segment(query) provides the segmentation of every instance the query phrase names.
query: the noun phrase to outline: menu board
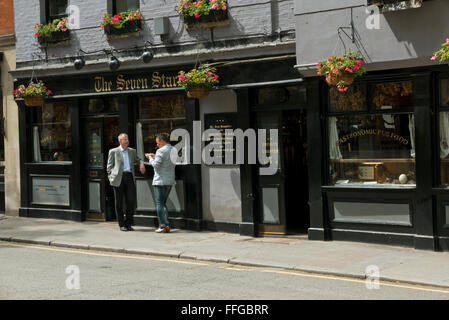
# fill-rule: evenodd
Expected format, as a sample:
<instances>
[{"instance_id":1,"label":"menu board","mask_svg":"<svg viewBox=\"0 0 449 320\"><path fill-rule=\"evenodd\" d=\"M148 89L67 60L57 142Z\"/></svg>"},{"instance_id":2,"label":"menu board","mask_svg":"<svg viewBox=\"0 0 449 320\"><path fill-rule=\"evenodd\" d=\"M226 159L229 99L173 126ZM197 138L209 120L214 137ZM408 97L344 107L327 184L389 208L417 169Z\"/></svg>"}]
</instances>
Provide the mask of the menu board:
<instances>
[{"instance_id":1,"label":"menu board","mask_svg":"<svg viewBox=\"0 0 449 320\"><path fill-rule=\"evenodd\" d=\"M237 125L237 113L216 113L212 114L204 114L204 120L205 124L204 126L205 130L210 129L215 129L219 131L219 136L214 136L212 141L205 142L209 145L213 143L214 148L222 151L221 156L222 160L221 164L225 164L225 156L226 152L232 152L232 164L235 164L235 152L236 154L235 138L233 134L226 134L225 130L228 129L233 131Z\"/></svg>"}]
</instances>

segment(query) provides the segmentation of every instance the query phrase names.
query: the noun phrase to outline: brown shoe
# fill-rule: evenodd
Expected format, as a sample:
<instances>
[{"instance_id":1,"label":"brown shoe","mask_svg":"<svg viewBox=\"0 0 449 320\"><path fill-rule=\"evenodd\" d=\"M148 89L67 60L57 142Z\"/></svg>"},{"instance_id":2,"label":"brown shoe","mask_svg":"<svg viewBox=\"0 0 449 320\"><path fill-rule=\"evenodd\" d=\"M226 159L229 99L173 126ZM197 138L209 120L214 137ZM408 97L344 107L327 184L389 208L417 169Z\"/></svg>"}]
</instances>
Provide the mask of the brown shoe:
<instances>
[{"instance_id":1,"label":"brown shoe","mask_svg":"<svg viewBox=\"0 0 449 320\"><path fill-rule=\"evenodd\" d=\"M167 233L171 232L170 231L170 226L166 226L165 228Z\"/></svg>"}]
</instances>

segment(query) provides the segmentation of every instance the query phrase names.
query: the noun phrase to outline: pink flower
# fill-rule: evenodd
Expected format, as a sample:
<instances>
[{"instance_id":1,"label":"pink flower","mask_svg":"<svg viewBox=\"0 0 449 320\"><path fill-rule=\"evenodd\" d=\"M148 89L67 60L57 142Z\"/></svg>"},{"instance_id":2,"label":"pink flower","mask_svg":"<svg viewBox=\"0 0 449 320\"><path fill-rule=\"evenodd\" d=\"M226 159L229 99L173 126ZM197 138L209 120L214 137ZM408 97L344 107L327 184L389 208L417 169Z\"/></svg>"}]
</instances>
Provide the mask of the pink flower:
<instances>
[{"instance_id":1,"label":"pink flower","mask_svg":"<svg viewBox=\"0 0 449 320\"><path fill-rule=\"evenodd\" d=\"M436 60L437 56L436 58L436 55L435 55L431 57L431 60Z\"/></svg>"},{"instance_id":2,"label":"pink flower","mask_svg":"<svg viewBox=\"0 0 449 320\"><path fill-rule=\"evenodd\" d=\"M51 94L53 92L50 90L48 90L48 94Z\"/></svg>"},{"instance_id":3,"label":"pink flower","mask_svg":"<svg viewBox=\"0 0 449 320\"><path fill-rule=\"evenodd\" d=\"M195 18L199 18L199 13L195 13Z\"/></svg>"},{"instance_id":4,"label":"pink flower","mask_svg":"<svg viewBox=\"0 0 449 320\"><path fill-rule=\"evenodd\" d=\"M355 63L358 65L362 65L364 62L361 60L360 60Z\"/></svg>"},{"instance_id":5,"label":"pink flower","mask_svg":"<svg viewBox=\"0 0 449 320\"><path fill-rule=\"evenodd\" d=\"M183 75L179 75L178 79L181 80L185 80L185 77Z\"/></svg>"},{"instance_id":6,"label":"pink flower","mask_svg":"<svg viewBox=\"0 0 449 320\"><path fill-rule=\"evenodd\" d=\"M351 68L347 68L344 70L350 73L353 73L353 70L349 69Z\"/></svg>"},{"instance_id":7,"label":"pink flower","mask_svg":"<svg viewBox=\"0 0 449 320\"><path fill-rule=\"evenodd\" d=\"M359 70L359 66L356 65L352 68L355 70Z\"/></svg>"},{"instance_id":8,"label":"pink flower","mask_svg":"<svg viewBox=\"0 0 449 320\"><path fill-rule=\"evenodd\" d=\"M316 73L319 75L322 75L322 73L320 72Z\"/></svg>"},{"instance_id":9,"label":"pink flower","mask_svg":"<svg viewBox=\"0 0 449 320\"><path fill-rule=\"evenodd\" d=\"M132 21L132 16L130 14L128 17L129 22L130 21Z\"/></svg>"},{"instance_id":10,"label":"pink flower","mask_svg":"<svg viewBox=\"0 0 449 320\"><path fill-rule=\"evenodd\" d=\"M220 77L217 75L216 75L212 78L217 79Z\"/></svg>"},{"instance_id":11,"label":"pink flower","mask_svg":"<svg viewBox=\"0 0 449 320\"><path fill-rule=\"evenodd\" d=\"M35 34L36 37L40 35L40 33L38 32L36 33Z\"/></svg>"},{"instance_id":12,"label":"pink flower","mask_svg":"<svg viewBox=\"0 0 449 320\"><path fill-rule=\"evenodd\" d=\"M224 6L223 5L222 10L226 10L227 8L228 7Z\"/></svg>"},{"instance_id":13,"label":"pink flower","mask_svg":"<svg viewBox=\"0 0 449 320\"><path fill-rule=\"evenodd\" d=\"M218 4L216 3L214 4L213 4L211 8L214 10L216 10L218 8Z\"/></svg>"},{"instance_id":14,"label":"pink flower","mask_svg":"<svg viewBox=\"0 0 449 320\"><path fill-rule=\"evenodd\" d=\"M449 38L447 38L446 41L447 44L449 44Z\"/></svg>"}]
</instances>

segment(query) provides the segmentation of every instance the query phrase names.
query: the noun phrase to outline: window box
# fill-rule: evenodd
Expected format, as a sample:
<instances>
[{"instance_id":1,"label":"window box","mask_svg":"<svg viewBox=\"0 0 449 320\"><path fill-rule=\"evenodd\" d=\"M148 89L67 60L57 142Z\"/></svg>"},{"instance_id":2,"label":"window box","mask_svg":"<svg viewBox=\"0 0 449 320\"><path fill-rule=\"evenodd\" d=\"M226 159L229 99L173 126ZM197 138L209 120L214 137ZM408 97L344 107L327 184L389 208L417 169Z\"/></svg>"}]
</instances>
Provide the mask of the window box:
<instances>
[{"instance_id":1,"label":"window box","mask_svg":"<svg viewBox=\"0 0 449 320\"><path fill-rule=\"evenodd\" d=\"M196 26L200 26L208 28L219 26L224 26L229 24L228 9L224 10L211 10L208 15L202 15L197 18L194 16L185 16L184 21L187 28L191 28Z\"/></svg>"},{"instance_id":2,"label":"window box","mask_svg":"<svg viewBox=\"0 0 449 320\"><path fill-rule=\"evenodd\" d=\"M69 30L65 31L52 31L48 37L38 37L38 43L41 45L52 44L61 42L66 41L70 39L70 31Z\"/></svg>"},{"instance_id":3,"label":"window box","mask_svg":"<svg viewBox=\"0 0 449 320\"><path fill-rule=\"evenodd\" d=\"M111 25L105 25L104 27L104 31L106 35L121 35L139 32L140 31L142 30L141 20L132 20L134 21L129 21L125 22L121 28L116 28Z\"/></svg>"}]
</instances>

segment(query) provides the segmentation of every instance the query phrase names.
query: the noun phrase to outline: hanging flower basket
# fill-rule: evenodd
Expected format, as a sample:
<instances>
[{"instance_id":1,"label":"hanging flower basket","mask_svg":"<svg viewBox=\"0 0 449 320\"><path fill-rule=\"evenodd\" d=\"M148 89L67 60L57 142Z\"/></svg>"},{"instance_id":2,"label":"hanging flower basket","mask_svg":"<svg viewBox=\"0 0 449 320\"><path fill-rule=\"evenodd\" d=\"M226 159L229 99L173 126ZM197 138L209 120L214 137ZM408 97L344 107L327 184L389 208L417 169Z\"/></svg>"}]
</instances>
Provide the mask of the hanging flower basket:
<instances>
[{"instance_id":1,"label":"hanging flower basket","mask_svg":"<svg viewBox=\"0 0 449 320\"><path fill-rule=\"evenodd\" d=\"M357 76L363 75L366 71L363 66L364 62L358 53L349 52L337 57L333 56L324 61L317 63L317 70L318 68L317 74L321 76L325 76L326 82L331 86L336 86L340 92L347 92L348 86L352 84Z\"/></svg>"},{"instance_id":2,"label":"hanging flower basket","mask_svg":"<svg viewBox=\"0 0 449 320\"><path fill-rule=\"evenodd\" d=\"M206 98L209 94L210 89L206 87L199 86L197 87L193 87L188 90L190 91L187 91L187 95L189 98L193 98L198 99Z\"/></svg>"},{"instance_id":3,"label":"hanging flower basket","mask_svg":"<svg viewBox=\"0 0 449 320\"><path fill-rule=\"evenodd\" d=\"M353 83L355 79L355 75L345 73L347 74L342 74L337 76L331 77L326 77L326 81L330 86L334 86L338 85L338 83L342 81L343 82L348 86L352 84Z\"/></svg>"},{"instance_id":4,"label":"hanging flower basket","mask_svg":"<svg viewBox=\"0 0 449 320\"><path fill-rule=\"evenodd\" d=\"M23 98L25 102L25 105L30 106L43 106L46 97L47 97L53 92L47 88L42 81L35 83L31 80L27 87L24 85L20 85L16 90L12 91L16 98Z\"/></svg>"},{"instance_id":5,"label":"hanging flower basket","mask_svg":"<svg viewBox=\"0 0 449 320\"><path fill-rule=\"evenodd\" d=\"M178 12L184 19L185 25L187 29L191 27L200 26L208 28L219 26L228 25L229 23L227 0L202 0L197 1L187 0L179 0L177 7Z\"/></svg>"},{"instance_id":6,"label":"hanging flower basket","mask_svg":"<svg viewBox=\"0 0 449 320\"><path fill-rule=\"evenodd\" d=\"M141 21L142 17L140 10L132 11L123 12L113 16L109 14L104 14L102 22L100 22L100 26L104 31L107 36L122 35L131 34L136 33L142 30L142 25Z\"/></svg>"},{"instance_id":7,"label":"hanging flower basket","mask_svg":"<svg viewBox=\"0 0 449 320\"><path fill-rule=\"evenodd\" d=\"M209 91L216 86L219 82L219 77L216 73L216 69L212 67L201 66L197 69L193 69L186 73L183 71L179 71L178 81L178 85L184 87L187 93L187 96L191 98L199 99L207 97L209 95Z\"/></svg>"},{"instance_id":8,"label":"hanging flower basket","mask_svg":"<svg viewBox=\"0 0 449 320\"><path fill-rule=\"evenodd\" d=\"M435 60L438 59L440 63L448 63L449 61L449 38L447 38L445 44L444 42L441 46L441 49L438 51L434 52L434 54L431 58L431 60Z\"/></svg>"},{"instance_id":9,"label":"hanging flower basket","mask_svg":"<svg viewBox=\"0 0 449 320\"><path fill-rule=\"evenodd\" d=\"M45 102L45 98L42 96L28 96L24 98L25 105L28 106L32 106L41 107L43 106Z\"/></svg>"}]
</instances>

